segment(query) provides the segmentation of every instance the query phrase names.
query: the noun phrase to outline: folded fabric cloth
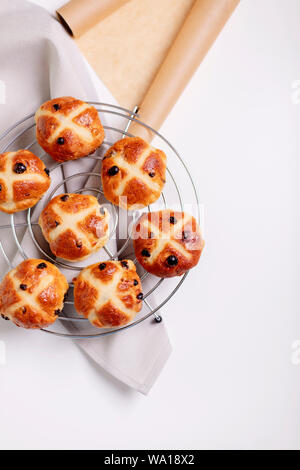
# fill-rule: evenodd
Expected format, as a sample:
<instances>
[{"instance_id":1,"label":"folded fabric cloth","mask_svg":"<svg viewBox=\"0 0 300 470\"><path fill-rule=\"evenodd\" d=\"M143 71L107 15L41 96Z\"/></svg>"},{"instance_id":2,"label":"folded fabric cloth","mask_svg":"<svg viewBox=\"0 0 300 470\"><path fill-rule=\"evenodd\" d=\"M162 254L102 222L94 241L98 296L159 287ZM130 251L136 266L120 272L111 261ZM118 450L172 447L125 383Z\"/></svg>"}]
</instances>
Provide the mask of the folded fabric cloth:
<instances>
[{"instance_id":1,"label":"folded fabric cloth","mask_svg":"<svg viewBox=\"0 0 300 470\"><path fill-rule=\"evenodd\" d=\"M1 0L0 9L0 81L5 84L5 104L0 104L0 133L25 116L35 112L42 102L58 96L73 96L84 100L116 103L104 85L99 97L91 82L85 63L73 42L66 34L61 25L44 10L24 0ZM155 324L151 318L135 327L113 335L90 340L76 340L76 344L106 371L129 386L147 395L172 351L164 323ZM81 172L94 171L95 161L87 158L72 162L66 166L65 177ZM42 257L32 242L29 232L23 233L23 244L26 248L26 254L31 257ZM22 259L14 244L11 240L8 250L14 265ZM62 179L61 170L58 169L51 173L53 189ZM87 265L105 257L106 253L102 251L80 264ZM108 124L121 128L124 124L121 117L111 116ZM41 201L33 210L33 219L37 220L45 201ZM68 181L67 191L71 192L79 187L79 180ZM1 229L0 239L12 240L11 233ZM62 326L75 334L79 326L74 323ZM9 224L9 216L0 214L0 225ZM13 149L25 147L29 143L18 139ZM116 134L106 132L106 140L116 139ZM56 165L48 156L45 163L51 168ZM1 262L0 276L7 271L5 263ZM115 241L110 241L111 251L115 249ZM76 271L68 271L69 280ZM86 183L86 177L82 177L80 184ZM90 179L87 185L96 185ZM0 153L4 147L0 142ZM101 121L106 124L105 115ZM62 186L60 193L66 191ZM14 218L18 221L18 215Z\"/></svg>"}]
</instances>

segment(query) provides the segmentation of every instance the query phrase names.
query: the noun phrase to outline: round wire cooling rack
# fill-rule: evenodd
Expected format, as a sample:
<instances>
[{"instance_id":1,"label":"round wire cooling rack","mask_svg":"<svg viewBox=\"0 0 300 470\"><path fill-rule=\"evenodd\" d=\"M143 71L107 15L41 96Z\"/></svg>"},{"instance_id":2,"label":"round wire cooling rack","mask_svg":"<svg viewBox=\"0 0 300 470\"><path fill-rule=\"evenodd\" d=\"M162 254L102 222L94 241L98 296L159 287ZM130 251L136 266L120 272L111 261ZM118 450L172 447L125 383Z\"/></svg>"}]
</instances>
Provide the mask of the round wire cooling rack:
<instances>
[{"instance_id":1,"label":"round wire cooling rack","mask_svg":"<svg viewBox=\"0 0 300 470\"><path fill-rule=\"evenodd\" d=\"M105 259L113 259L131 258L135 263L142 282L144 291L143 308L134 321L122 327L99 330L91 325L87 319L78 316L73 307L73 283L70 281L70 297L65 302L67 312L63 311L59 318L66 327L64 331L57 331L58 322L46 329L40 330L46 333L65 338L78 339L96 338L116 333L131 328L152 317L157 322L162 322L162 317L158 312L169 301L182 285L188 273L179 278L161 279L154 276L145 271L138 263L131 247L131 232L134 220L142 214L139 210L128 220L128 214L106 201L103 194L101 182L101 161L107 149L116 141L126 136L134 137L129 131L132 120L151 133L153 138L153 145L163 150L168 157L167 181L160 199L154 204L148 207L148 211L170 208L176 210L186 210L194 215L201 226L199 202L196 188L191 175L185 163L178 153L168 140L152 128L138 119L137 106L133 111L114 105L97 102L89 102L98 110L106 133L106 137L101 147L92 155L84 158L94 160L94 167L92 171L73 174L66 176L67 167L75 163L70 161L53 165L53 161L40 147L36 141L34 115L28 115L6 131L0 137L0 153L25 148L39 156L49 167L52 176L61 175L59 183L51 187L43 198L44 206L57 194L68 191L68 184L72 183L72 192L79 193L87 192L95 195L101 203L107 204L111 216L110 241L114 240L117 229L126 214L127 228L126 237L115 239L115 250L107 245L98 253L101 261L101 252L105 250ZM23 259L28 259L27 250L27 244L23 243L24 234L28 231L32 243L39 254L67 272L78 272L85 267L66 262L56 258L47 250L47 244L43 245L38 234L39 228L35 213L34 208L22 213L10 215L8 222L0 225L0 251L10 270L14 267L11 243L11 239L1 235L11 229L14 247ZM117 126L106 125L109 118L119 121ZM74 190L74 183L79 180L78 187ZM5 246L4 241L10 245L8 250ZM93 184L89 185L92 177Z\"/></svg>"}]
</instances>

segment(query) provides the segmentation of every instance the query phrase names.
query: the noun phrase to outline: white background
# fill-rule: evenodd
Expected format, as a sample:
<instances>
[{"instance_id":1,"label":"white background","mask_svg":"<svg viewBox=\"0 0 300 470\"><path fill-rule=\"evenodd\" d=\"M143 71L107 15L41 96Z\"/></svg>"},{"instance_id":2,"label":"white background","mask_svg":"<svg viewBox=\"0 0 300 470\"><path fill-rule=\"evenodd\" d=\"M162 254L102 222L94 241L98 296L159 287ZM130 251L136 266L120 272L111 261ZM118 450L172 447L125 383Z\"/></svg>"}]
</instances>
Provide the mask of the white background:
<instances>
[{"instance_id":1,"label":"white background","mask_svg":"<svg viewBox=\"0 0 300 470\"><path fill-rule=\"evenodd\" d=\"M163 310L174 351L158 381L148 397L136 393L105 375L70 342L11 328L4 330L7 354L7 364L0 367L0 448L107 448L111 449L220 448L300 448L300 367L291 363L292 343L300 338L299 293L299 241L298 192L300 140L299 134L300 106L292 103L292 83L300 77L299 49L300 45L300 0L243 0L161 130L185 157L192 170L206 213L205 237L206 247L199 268L191 272L183 288ZM65 0L34 0L52 11Z\"/></svg>"}]
</instances>

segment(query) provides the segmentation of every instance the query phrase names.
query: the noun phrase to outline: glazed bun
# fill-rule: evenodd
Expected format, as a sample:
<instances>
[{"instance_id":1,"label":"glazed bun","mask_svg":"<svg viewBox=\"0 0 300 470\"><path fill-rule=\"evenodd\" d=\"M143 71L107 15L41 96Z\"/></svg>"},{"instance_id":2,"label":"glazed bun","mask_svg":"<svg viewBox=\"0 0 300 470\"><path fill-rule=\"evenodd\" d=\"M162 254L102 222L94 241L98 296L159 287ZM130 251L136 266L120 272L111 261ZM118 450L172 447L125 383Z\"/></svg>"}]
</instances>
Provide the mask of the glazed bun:
<instances>
[{"instance_id":1,"label":"glazed bun","mask_svg":"<svg viewBox=\"0 0 300 470\"><path fill-rule=\"evenodd\" d=\"M159 277L170 277L179 276L185 273L192 268L197 265L204 246L204 242L201 235L200 229L194 217L182 212L165 211L152 212L142 215L134 227L133 236L133 240L136 257L145 270Z\"/></svg>"},{"instance_id":2,"label":"glazed bun","mask_svg":"<svg viewBox=\"0 0 300 470\"><path fill-rule=\"evenodd\" d=\"M39 224L53 254L66 260L73 261L83 260L93 253L103 247L109 238L109 212L104 208L100 206L95 196L76 194L63 194L52 199L42 212L39 219Z\"/></svg>"},{"instance_id":3,"label":"glazed bun","mask_svg":"<svg viewBox=\"0 0 300 470\"><path fill-rule=\"evenodd\" d=\"M127 137L115 143L107 152L103 160L102 171L102 181L104 194L107 199L114 204L127 209L139 209L155 202L160 196L165 182L166 168L166 156L164 152L153 148L145 141L138 137Z\"/></svg>"},{"instance_id":4,"label":"glazed bun","mask_svg":"<svg viewBox=\"0 0 300 470\"><path fill-rule=\"evenodd\" d=\"M41 259L28 259L19 265L5 276L0 285L0 314L5 320L10 320L18 326L28 329L39 329L47 327L55 322L63 308L64 299L69 287L66 279L54 265Z\"/></svg>"},{"instance_id":5,"label":"glazed bun","mask_svg":"<svg viewBox=\"0 0 300 470\"><path fill-rule=\"evenodd\" d=\"M15 213L33 207L40 199L48 189L51 182L48 170L40 159L28 150L18 150L20 151L0 154L0 210L7 213Z\"/></svg>"},{"instance_id":6,"label":"glazed bun","mask_svg":"<svg viewBox=\"0 0 300 470\"><path fill-rule=\"evenodd\" d=\"M141 310L143 297L140 280L137 274L135 266L133 262L129 260L122 261L108 261L92 265L82 270L80 274L74 281L74 295L75 307L78 313L87 318L94 326L99 328L118 327L125 325L133 320L137 313Z\"/></svg>"},{"instance_id":7,"label":"glazed bun","mask_svg":"<svg viewBox=\"0 0 300 470\"><path fill-rule=\"evenodd\" d=\"M80 100L70 97L62 97L44 103L38 110L35 115L37 140L41 147L56 161L61 162L77 159L88 155L94 152L102 143L104 139L104 131L96 108Z\"/></svg>"}]
</instances>

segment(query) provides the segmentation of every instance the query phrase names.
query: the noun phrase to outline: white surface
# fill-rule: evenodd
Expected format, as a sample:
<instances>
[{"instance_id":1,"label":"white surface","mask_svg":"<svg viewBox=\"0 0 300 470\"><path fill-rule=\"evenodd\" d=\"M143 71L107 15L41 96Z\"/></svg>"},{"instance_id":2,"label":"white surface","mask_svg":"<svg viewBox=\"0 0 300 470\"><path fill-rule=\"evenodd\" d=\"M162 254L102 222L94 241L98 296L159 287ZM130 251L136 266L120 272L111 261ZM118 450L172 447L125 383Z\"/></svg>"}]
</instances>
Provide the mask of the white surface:
<instances>
[{"instance_id":1,"label":"white surface","mask_svg":"<svg viewBox=\"0 0 300 470\"><path fill-rule=\"evenodd\" d=\"M300 338L298 274L296 270L299 262L297 202L300 146L297 128L300 116L300 105L291 104L292 83L300 77L299 49L300 33L299 26L300 2L296 0L244 0L207 57L167 121L162 131L190 163L206 212L206 248L199 268L191 272L184 287L164 309L164 315L174 347L173 354L150 396L145 397L121 386L105 376L70 342L19 330L1 322L0 341L5 339L7 364L0 366L0 448L7 448L255 448L300 448L300 367L291 364L292 342ZM65 1L34 0L51 11Z\"/></svg>"}]
</instances>

